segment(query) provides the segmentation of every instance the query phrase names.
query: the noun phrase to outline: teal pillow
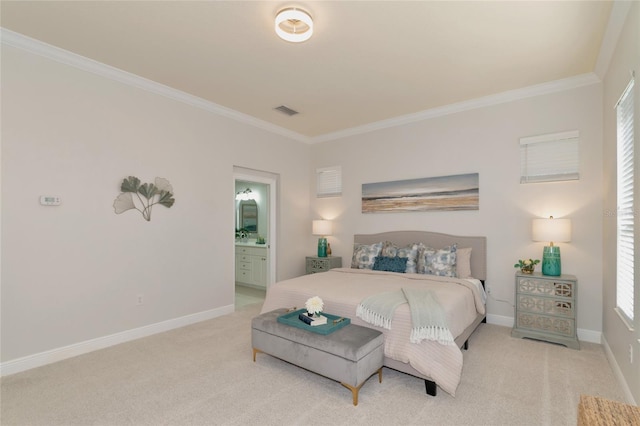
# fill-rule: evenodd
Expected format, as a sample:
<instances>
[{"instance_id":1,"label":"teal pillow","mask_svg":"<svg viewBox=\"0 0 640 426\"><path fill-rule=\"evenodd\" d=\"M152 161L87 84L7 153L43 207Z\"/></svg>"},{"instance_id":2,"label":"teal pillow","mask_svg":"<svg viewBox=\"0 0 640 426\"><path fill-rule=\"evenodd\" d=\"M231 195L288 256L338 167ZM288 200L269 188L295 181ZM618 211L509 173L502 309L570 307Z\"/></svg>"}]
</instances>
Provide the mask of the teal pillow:
<instances>
[{"instance_id":1,"label":"teal pillow","mask_svg":"<svg viewBox=\"0 0 640 426\"><path fill-rule=\"evenodd\" d=\"M385 248L384 246L380 256L399 257L407 258L407 267L405 271L407 273L417 273L418 261L418 257L425 245L421 243L414 243L404 247L400 247L388 242Z\"/></svg>"},{"instance_id":2,"label":"teal pillow","mask_svg":"<svg viewBox=\"0 0 640 426\"><path fill-rule=\"evenodd\" d=\"M373 270L385 271L394 272L405 273L407 265L408 257L392 257L376 256L374 261Z\"/></svg>"}]
</instances>

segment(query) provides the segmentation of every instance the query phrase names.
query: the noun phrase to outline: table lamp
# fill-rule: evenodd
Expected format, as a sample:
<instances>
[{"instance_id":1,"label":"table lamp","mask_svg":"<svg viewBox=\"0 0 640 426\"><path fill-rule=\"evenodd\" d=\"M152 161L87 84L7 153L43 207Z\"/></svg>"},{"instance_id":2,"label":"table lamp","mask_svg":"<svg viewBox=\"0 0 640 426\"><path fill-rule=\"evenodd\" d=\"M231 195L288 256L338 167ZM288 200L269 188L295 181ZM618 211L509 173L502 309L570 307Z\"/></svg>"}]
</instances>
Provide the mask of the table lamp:
<instances>
[{"instance_id":1,"label":"table lamp","mask_svg":"<svg viewBox=\"0 0 640 426\"><path fill-rule=\"evenodd\" d=\"M326 236L331 235L332 231L332 225L330 221L326 220L313 220L312 225L312 231L313 235L321 236L318 240L318 246L317 257L327 257L327 241Z\"/></svg>"},{"instance_id":2,"label":"table lamp","mask_svg":"<svg viewBox=\"0 0 640 426\"><path fill-rule=\"evenodd\" d=\"M532 229L532 240L539 241L549 242L549 245L545 246L543 250L542 271L542 275L555 276L561 276L561 263L560 248L554 245L554 242L569 242L571 237L571 221L568 219L554 219L552 216L547 219L534 219Z\"/></svg>"}]
</instances>

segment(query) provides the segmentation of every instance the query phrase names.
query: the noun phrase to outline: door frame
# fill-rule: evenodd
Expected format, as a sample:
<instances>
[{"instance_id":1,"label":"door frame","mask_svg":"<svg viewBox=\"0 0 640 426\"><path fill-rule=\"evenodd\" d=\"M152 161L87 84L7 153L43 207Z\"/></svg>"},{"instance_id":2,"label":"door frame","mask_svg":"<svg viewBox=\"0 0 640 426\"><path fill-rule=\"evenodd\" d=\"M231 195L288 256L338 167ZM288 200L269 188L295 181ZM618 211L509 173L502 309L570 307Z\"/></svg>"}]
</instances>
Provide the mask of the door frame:
<instances>
[{"instance_id":1,"label":"door frame","mask_svg":"<svg viewBox=\"0 0 640 426\"><path fill-rule=\"evenodd\" d=\"M277 261L276 257L277 249L277 190L279 175L273 173L250 169L237 166L234 166L233 171L232 191L234 228L235 229L236 208L235 197L235 185L237 180L260 183L268 185L268 199L269 206L268 213L268 234L269 234L266 246L268 251L267 280L267 290L276 280L276 269ZM234 263L235 261L235 236L234 234L233 245ZM235 266L234 268L234 285L235 287Z\"/></svg>"}]
</instances>

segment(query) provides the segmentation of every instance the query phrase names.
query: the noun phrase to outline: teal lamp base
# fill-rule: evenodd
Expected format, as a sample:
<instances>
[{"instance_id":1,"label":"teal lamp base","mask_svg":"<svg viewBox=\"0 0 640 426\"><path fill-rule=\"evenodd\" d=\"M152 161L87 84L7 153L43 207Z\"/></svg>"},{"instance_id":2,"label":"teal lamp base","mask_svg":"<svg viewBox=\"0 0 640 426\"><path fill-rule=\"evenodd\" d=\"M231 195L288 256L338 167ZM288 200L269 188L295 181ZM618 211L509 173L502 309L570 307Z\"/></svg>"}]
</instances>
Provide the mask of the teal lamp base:
<instances>
[{"instance_id":1,"label":"teal lamp base","mask_svg":"<svg viewBox=\"0 0 640 426\"><path fill-rule=\"evenodd\" d=\"M542 275L555 276L561 276L561 265L560 248L556 246L545 246L543 250L542 271Z\"/></svg>"},{"instance_id":2,"label":"teal lamp base","mask_svg":"<svg viewBox=\"0 0 640 426\"><path fill-rule=\"evenodd\" d=\"M319 238L318 241L318 245L317 256L320 257L327 257L327 239L325 238Z\"/></svg>"}]
</instances>

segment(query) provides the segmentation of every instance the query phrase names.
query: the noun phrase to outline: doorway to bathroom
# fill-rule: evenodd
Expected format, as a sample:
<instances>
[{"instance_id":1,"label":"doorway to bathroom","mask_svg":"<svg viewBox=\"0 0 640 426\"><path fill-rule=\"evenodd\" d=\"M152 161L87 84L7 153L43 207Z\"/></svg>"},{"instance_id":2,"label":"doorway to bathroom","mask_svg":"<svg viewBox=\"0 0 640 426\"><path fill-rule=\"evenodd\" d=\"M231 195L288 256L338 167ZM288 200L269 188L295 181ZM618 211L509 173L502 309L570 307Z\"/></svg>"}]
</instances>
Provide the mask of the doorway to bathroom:
<instances>
[{"instance_id":1,"label":"doorway to bathroom","mask_svg":"<svg viewBox=\"0 0 640 426\"><path fill-rule=\"evenodd\" d=\"M234 220L235 236L234 243L235 265L235 305L236 309L248 304L261 303L264 299L267 289L276 279L275 267L276 263L276 196L278 176L271 173L238 167L234 167Z\"/></svg>"}]
</instances>

